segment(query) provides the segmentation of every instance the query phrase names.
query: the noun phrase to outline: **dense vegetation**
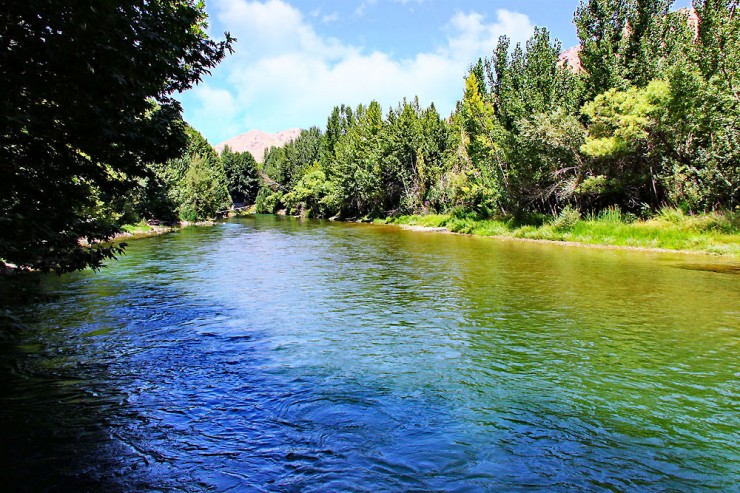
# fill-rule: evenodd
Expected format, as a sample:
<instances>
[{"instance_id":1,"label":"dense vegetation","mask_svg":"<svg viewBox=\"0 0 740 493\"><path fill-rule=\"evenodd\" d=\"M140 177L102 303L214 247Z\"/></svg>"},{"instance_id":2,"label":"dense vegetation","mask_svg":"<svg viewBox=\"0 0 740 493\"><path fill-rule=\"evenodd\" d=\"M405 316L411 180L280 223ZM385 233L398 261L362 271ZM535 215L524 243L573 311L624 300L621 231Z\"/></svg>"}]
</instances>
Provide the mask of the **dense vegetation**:
<instances>
[{"instance_id":1,"label":"dense vegetation","mask_svg":"<svg viewBox=\"0 0 740 493\"><path fill-rule=\"evenodd\" d=\"M152 179L149 163L162 162L180 155L186 142L180 104L172 96L193 86L231 50L232 38L218 43L208 38L205 7L197 0L101 0L62 2L51 0L3 2L0 12L0 117L0 272L9 262L23 269L63 272L101 264L121 249L105 242L119 229L113 217L134 194L157 193L155 183L144 191L142 182Z\"/></svg>"},{"instance_id":2,"label":"dense vegetation","mask_svg":"<svg viewBox=\"0 0 740 493\"><path fill-rule=\"evenodd\" d=\"M149 176L141 182L136 194L130 197L113 211L118 224L131 224L147 220L157 220L167 222L187 221L192 222L215 218L219 212L228 210L233 203L255 203L259 185L259 180L256 160L247 152L232 152L227 146L220 156L199 132L186 125L187 144L181 156L164 162L149 165Z\"/></svg>"},{"instance_id":3,"label":"dense vegetation","mask_svg":"<svg viewBox=\"0 0 740 493\"><path fill-rule=\"evenodd\" d=\"M262 166L249 154L224 150L219 156L201 135L181 120L181 108L171 94L191 87L231 49L232 38L218 44L207 37L204 5L193 0L60 3L47 0L11 4L1 12L3 115L0 188L0 269L11 263L23 269L63 272L98 265L121 250L107 242L123 225L145 221L196 221L213 217L235 203L257 204L257 211L350 219L397 217L412 214L446 213L450 221L490 221L517 226L546 226L560 234L583 218L618 217L624 224L652 217L670 207L683 217L712 212L720 229L740 230L740 92L740 20L736 14L737 0L693 0L693 10L671 11L671 0L581 0L574 17L582 47L578 67L558 60L563 46L541 27L523 47L502 36L490 56L471 64L457 109L447 118L413 98L385 111L375 101L353 108L342 105L331 111L324 131L312 127L286 146L268 150Z\"/></svg>"},{"instance_id":4,"label":"dense vegetation","mask_svg":"<svg viewBox=\"0 0 740 493\"><path fill-rule=\"evenodd\" d=\"M670 0L583 0L574 15L582 47L580 54L582 69L558 62L562 46L540 27L526 44L513 46L503 36L490 57L471 65L461 101L450 119L442 119L433 106L422 108L417 100L405 101L384 113L376 101L353 109L342 105L332 110L324 133L315 128L303 132L293 143L267 152L264 167L265 179L257 200L258 212L278 211L322 217L361 218L444 211L537 224L556 221L565 223L609 209L629 221L653 216L667 206L690 214L723 210L737 228L737 217L732 212L740 203L740 106L739 85L740 25L734 0L695 0L696 24L687 10L672 13Z\"/></svg>"}]
</instances>

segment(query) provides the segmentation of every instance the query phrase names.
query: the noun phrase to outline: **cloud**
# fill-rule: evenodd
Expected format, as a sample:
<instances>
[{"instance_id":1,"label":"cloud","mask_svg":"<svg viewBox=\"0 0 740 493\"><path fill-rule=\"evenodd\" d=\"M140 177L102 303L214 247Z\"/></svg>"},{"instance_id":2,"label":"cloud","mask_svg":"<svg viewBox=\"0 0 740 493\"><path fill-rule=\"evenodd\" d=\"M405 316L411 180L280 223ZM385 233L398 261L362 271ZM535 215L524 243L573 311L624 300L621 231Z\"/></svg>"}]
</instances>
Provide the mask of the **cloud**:
<instances>
[{"instance_id":1,"label":"cloud","mask_svg":"<svg viewBox=\"0 0 740 493\"><path fill-rule=\"evenodd\" d=\"M337 12L333 12L333 13L322 16L322 22L325 23L329 23L338 21L340 18L338 13Z\"/></svg>"},{"instance_id":2,"label":"cloud","mask_svg":"<svg viewBox=\"0 0 740 493\"><path fill-rule=\"evenodd\" d=\"M480 57L490 55L500 35L507 34L514 41L523 41L531 35L534 28L526 15L498 9L493 23L478 13L456 13L444 28L437 48L402 59L381 51L367 51L332 38L320 36L299 10L281 0L256 1L238 0L214 0L210 3L212 15L237 38L236 53L219 66L212 79L194 89L186 104L186 118L215 143L253 128L275 131L291 127L323 126L333 106L343 103L353 105L378 100L386 109L405 98L419 97L423 105L434 102L443 117L451 112L463 89L463 78L470 63Z\"/></svg>"},{"instance_id":3,"label":"cloud","mask_svg":"<svg viewBox=\"0 0 740 493\"><path fill-rule=\"evenodd\" d=\"M368 7L375 6L378 2L378 0L362 0L358 6L355 10L355 15L359 16L363 16ZM421 5L426 0L390 0L391 2L400 4L405 5L411 3L415 3Z\"/></svg>"},{"instance_id":4,"label":"cloud","mask_svg":"<svg viewBox=\"0 0 740 493\"><path fill-rule=\"evenodd\" d=\"M358 6L355 10L355 15L360 16L364 15L365 12L368 7L376 4L378 0L363 0Z\"/></svg>"}]
</instances>

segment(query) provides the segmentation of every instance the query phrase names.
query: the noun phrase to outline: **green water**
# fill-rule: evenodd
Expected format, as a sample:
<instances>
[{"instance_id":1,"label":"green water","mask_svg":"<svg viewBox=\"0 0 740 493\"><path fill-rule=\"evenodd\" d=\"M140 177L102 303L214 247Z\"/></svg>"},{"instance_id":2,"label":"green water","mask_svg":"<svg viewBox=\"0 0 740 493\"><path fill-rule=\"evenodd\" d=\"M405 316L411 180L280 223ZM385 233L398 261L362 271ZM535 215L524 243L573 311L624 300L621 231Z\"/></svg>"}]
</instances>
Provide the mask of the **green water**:
<instances>
[{"instance_id":1,"label":"green water","mask_svg":"<svg viewBox=\"0 0 740 493\"><path fill-rule=\"evenodd\" d=\"M15 312L25 329L2 349L1 441L13 452L3 464L4 483L31 490L70 489L205 491L736 491L740 472L738 397L740 314L740 278L737 263L710 257L587 249L401 230L395 227L346 224L257 216L130 243L128 255L101 272L46 278L41 287L47 297Z\"/></svg>"}]
</instances>

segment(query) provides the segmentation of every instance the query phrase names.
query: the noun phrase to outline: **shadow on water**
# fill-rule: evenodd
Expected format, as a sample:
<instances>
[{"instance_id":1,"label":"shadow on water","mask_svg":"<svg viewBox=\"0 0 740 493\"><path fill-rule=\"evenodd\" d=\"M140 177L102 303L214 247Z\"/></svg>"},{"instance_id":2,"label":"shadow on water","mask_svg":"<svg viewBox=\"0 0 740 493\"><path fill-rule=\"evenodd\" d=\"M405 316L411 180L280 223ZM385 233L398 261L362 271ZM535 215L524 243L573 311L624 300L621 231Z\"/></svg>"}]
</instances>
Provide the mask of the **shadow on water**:
<instances>
[{"instance_id":1,"label":"shadow on water","mask_svg":"<svg viewBox=\"0 0 740 493\"><path fill-rule=\"evenodd\" d=\"M47 303L56 298L42 291L37 279L24 286L12 299L4 298L4 316L0 317L0 331L3 335L0 344L0 457L0 475L3 487L9 491L117 491L125 489L116 479L115 472L125 470L124 464L134 464L133 457L127 457L124 450L115 450L106 425L120 403L120 395L98 393L86 378L95 373L106 372L105 365L99 364L83 370L65 355L62 347L53 349L45 345L42 338L29 338L34 320L32 304Z\"/></svg>"},{"instance_id":2,"label":"shadow on water","mask_svg":"<svg viewBox=\"0 0 740 493\"><path fill-rule=\"evenodd\" d=\"M723 264L690 264L680 265L679 268L687 270L710 272L722 274L740 275L740 265L725 263Z\"/></svg>"}]
</instances>

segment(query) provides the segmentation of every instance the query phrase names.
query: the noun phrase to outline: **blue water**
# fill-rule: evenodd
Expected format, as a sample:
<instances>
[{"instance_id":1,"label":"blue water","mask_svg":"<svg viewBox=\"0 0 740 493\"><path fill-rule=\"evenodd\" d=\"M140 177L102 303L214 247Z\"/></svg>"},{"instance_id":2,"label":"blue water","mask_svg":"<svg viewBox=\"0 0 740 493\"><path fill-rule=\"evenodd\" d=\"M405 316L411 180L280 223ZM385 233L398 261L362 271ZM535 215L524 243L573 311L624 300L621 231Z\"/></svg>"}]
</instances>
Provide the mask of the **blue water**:
<instances>
[{"instance_id":1,"label":"blue water","mask_svg":"<svg viewBox=\"0 0 740 493\"><path fill-rule=\"evenodd\" d=\"M406 231L395 228L257 216L130 243L127 255L104 270L43 279L43 297L14 311L22 328L1 349L0 437L4 454L0 479L14 491L55 491L736 491L740 472L738 397L740 314L740 276L714 266L728 263L711 257L595 250Z\"/></svg>"}]
</instances>

